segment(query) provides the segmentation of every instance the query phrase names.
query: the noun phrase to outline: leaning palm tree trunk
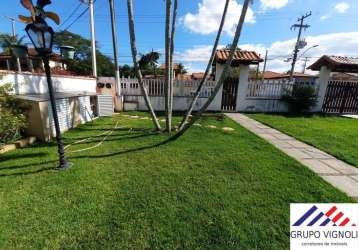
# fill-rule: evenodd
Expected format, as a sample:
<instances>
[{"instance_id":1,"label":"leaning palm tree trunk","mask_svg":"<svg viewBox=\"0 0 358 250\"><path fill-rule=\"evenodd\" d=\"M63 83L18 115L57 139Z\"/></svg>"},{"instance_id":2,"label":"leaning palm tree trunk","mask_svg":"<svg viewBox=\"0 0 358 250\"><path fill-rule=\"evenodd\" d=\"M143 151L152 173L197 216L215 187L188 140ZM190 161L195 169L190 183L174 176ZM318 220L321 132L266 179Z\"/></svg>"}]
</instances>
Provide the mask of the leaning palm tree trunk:
<instances>
[{"instance_id":1,"label":"leaning palm tree trunk","mask_svg":"<svg viewBox=\"0 0 358 250\"><path fill-rule=\"evenodd\" d=\"M210 59L207 66L204 76L200 83L192 101L187 111L185 116L182 121L179 127L179 130L182 130L187 123L193 111L194 107L197 102L201 92L207 81L215 56L216 52L220 39L225 22L229 5L230 4L230 0L226 0L226 1L221 21L213 49L211 55Z\"/></svg>"},{"instance_id":2,"label":"leaning palm tree trunk","mask_svg":"<svg viewBox=\"0 0 358 250\"><path fill-rule=\"evenodd\" d=\"M144 86L142 74L137 60L137 54L138 54L136 46L136 40L134 24L133 7L132 0L127 0L128 15L129 23L130 40L131 46L132 56L135 72L143 95L147 106L152 118L154 125L157 130L161 130L161 127L154 111L150 101L146 87Z\"/></svg>"},{"instance_id":3,"label":"leaning palm tree trunk","mask_svg":"<svg viewBox=\"0 0 358 250\"><path fill-rule=\"evenodd\" d=\"M217 83L212 94L208 99L206 103L203 106L195 115L191 121L184 126L173 138L174 139L179 137L185 133L201 116L207 109L214 99L222 86L226 78L226 76L231 66L241 34L245 19L249 5L252 0L245 0L242 10L241 16L236 31L230 50L229 58L228 59L226 63L220 78Z\"/></svg>"},{"instance_id":4,"label":"leaning palm tree trunk","mask_svg":"<svg viewBox=\"0 0 358 250\"><path fill-rule=\"evenodd\" d=\"M171 40L170 26L171 16L171 5L172 1L170 0L166 0L166 14L165 35L165 93L165 100L166 122L166 129L169 133L171 131L171 127L170 106L170 95L171 91L170 80L171 71L170 62L170 54L171 48L170 50Z\"/></svg>"},{"instance_id":5,"label":"leaning palm tree trunk","mask_svg":"<svg viewBox=\"0 0 358 250\"><path fill-rule=\"evenodd\" d=\"M174 0L173 16L172 23L171 31L170 44L170 56L169 60L170 76L169 85L170 89L169 94L169 107L168 118L170 121L170 127L172 123L173 104L174 92L174 71L173 67L174 67L173 61L174 49L174 44L176 28L176 24L178 5L178 0ZM167 131L171 131L171 127L170 129Z\"/></svg>"}]
</instances>

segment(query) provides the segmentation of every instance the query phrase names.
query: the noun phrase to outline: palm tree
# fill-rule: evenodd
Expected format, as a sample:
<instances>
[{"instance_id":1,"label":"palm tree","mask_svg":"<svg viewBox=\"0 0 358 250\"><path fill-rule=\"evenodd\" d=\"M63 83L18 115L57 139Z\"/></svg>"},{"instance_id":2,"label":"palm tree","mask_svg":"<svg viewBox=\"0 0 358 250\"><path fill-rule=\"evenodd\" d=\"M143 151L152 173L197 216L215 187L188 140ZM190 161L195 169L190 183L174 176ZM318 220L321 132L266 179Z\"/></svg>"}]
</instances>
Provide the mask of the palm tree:
<instances>
[{"instance_id":1,"label":"palm tree","mask_svg":"<svg viewBox=\"0 0 358 250\"><path fill-rule=\"evenodd\" d=\"M154 73L155 76L158 63L159 57L160 59L160 54L159 52L151 51L152 52L142 55L138 63L141 70L146 70L150 72L150 74Z\"/></svg>"},{"instance_id":2,"label":"palm tree","mask_svg":"<svg viewBox=\"0 0 358 250\"><path fill-rule=\"evenodd\" d=\"M170 122L170 126L168 127L168 131L171 132L172 116L173 109L174 81L174 72L173 68L174 64L173 65L174 45L175 41L176 23L178 8L178 0L174 0L173 16L172 23L170 39L170 47L169 66L170 78L169 84L170 88L169 95L169 106L168 119Z\"/></svg>"},{"instance_id":3,"label":"palm tree","mask_svg":"<svg viewBox=\"0 0 358 250\"><path fill-rule=\"evenodd\" d=\"M18 35L14 36L7 34L0 34L0 46L4 52L10 53L12 48L12 46L17 45L24 45L25 36L20 37L16 36Z\"/></svg>"},{"instance_id":4,"label":"palm tree","mask_svg":"<svg viewBox=\"0 0 358 250\"><path fill-rule=\"evenodd\" d=\"M175 139L179 137L185 133L202 115L207 109L214 99L222 86L230 69L236 50L241 36L241 34L249 5L252 0L245 0L240 18L239 23L237 26L234 38L231 46L230 51L229 57L224 67L223 72L220 77L220 78L217 83L212 94L208 99L206 103L203 106L195 115L191 121L183 126L182 127L178 133L172 138Z\"/></svg>"},{"instance_id":5,"label":"palm tree","mask_svg":"<svg viewBox=\"0 0 358 250\"><path fill-rule=\"evenodd\" d=\"M142 93L144 97L146 104L151 115L152 119L154 125L157 130L161 130L161 127L154 111L150 101L146 87L144 85L141 71L139 67L139 64L137 60L137 56L138 54L136 44L136 38L135 33L134 22L133 7L132 0L127 0L128 16L129 22L129 26L130 40L131 46L132 56L134 67Z\"/></svg>"},{"instance_id":6,"label":"palm tree","mask_svg":"<svg viewBox=\"0 0 358 250\"><path fill-rule=\"evenodd\" d=\"M179 74L183 75L187 73L187 71L185 67L182 63L179 63L178 66L178 74Z\"/></svg>"},{"instance_id":7,"label":"palm tree","mask_svg":"<svg viewBox=\"0 0 358 250\"><path fill-rule=\"evenodd\" d=\"M165 90L166 94L165 99L166 123L166 129L169 133L171 130L171 119L170 108L171 82L170 84L171 73L170 58L171 58L170 54L171 50L171 32L170 28L171 14L171 7L172 1L170 0L166 0L166 14L165 35Z\"/></svg>"},{"instance_id":8,"label":"palm tree","mask_svg":"<svg viewBox=\"0 0 358 250\"><path fill-rule=\"evenodd\" d=\"M230 4L230 0L226 0L226 1L221 21L217 35L212 51L211 56L209 61L203 78L201 81L189 107L184 118L183 119L179 127L179 130L182 130L189 119L193 111L195 105L198 99L203 88L207 81L215 56L216 52L220 39L225 22L229 5Z\"/></svg>"}]
</instances>

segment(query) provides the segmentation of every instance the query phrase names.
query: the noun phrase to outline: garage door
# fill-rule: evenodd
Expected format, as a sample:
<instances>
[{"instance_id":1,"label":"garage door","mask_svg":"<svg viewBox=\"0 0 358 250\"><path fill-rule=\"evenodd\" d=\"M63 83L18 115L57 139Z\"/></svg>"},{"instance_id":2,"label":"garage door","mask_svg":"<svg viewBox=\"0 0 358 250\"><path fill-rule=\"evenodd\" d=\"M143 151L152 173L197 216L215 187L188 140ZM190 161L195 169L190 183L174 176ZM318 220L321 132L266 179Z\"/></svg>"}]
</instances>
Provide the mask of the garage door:
<instances>
[{"instance_id":1,"label":"garage door","mask_svg":"<svg viewBox=\"0 0 358 250\"><path fill-rule=\"evenodd\" d=\"M59 120L59 123L61 132L63 132L69 130L72 126L72 114L70 110L70 103L68 98L64 98L66 99L60 99L56 100L56 108ZM49 101L49 106L48 108L50 127L53 136L55 136L55 128L52 111L51 104Z\"/></svg>"}]
</instances>

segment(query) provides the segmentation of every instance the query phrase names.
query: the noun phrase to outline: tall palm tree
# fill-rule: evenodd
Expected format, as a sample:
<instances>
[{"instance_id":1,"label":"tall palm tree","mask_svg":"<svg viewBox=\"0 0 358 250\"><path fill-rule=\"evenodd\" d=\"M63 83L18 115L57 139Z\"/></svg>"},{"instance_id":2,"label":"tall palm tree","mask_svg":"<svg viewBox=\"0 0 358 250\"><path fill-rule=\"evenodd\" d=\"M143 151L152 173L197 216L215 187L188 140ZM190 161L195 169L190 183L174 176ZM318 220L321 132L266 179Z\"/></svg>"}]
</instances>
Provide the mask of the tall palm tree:
<instances>
[{"instance_id":1,"label":"tall palm tree","mask_svg":"<svg viewBox=\"0 0 358 250\"><path fill-rule=\"evenodd\" d=\"M173 109L174 81L174 71L173 66L174 66L173 62L174 48L175 41L176 23L178 8L178 0L174 0L174 4L173 13L172 23L170 41L170 53L169 60L170 78L169 84L170 88L169 95L169 105L168 120L170 120L170 127L168 127L168 131L171 131L172 117Z\"/></svg>"},{"instance_id":2,"label":"tall palm tree","mask_svg":"<svg viewBox=\"0 0 358 250\"><path fill-rule=\"evenodd\" d=\"M161 130L161 127L155 113L150 101L146 87L144 86L142 74L137 60L137 56L138 54L136 44L136 38L135 33L134 22L133 7L132 0L127 0L128 15L129 23L130 42L131 44L132 57L135 70L141 90L145 100L146 104L151 115L152 119L154 125L157 130Z\"/></svg>"},{"instance_id":3,"label":"tall palm tree","mask_svg":"<svg viewBox=\"0 0 358 250\"><path fill-rule=\"evenodd\" d=\"M24 45L25 36L22 36L20 37L16 35L17 36L13 36L8 34L0 34L0 46L4 52L6 52L10 53L13 45Z\"/></svg>"},{"instance_id":4,"label":"tall palm tree","mask_svg":"<svg viewBox=\"0 0 358 250\"><path fill-rule=\"evenodd\" d=\"M216 52L220 39L225 22L229 5L230 4L230 0L226 0L222 17L221 21L217 35L208 64L206 70L202 79L195 93L191 103L187 111L185 116L182 121L179 127L179 130L182 130L189 119L193 111L195 104L196 104L201 92L207 81L215 56Z\"/></svg>"},{"instance_id":5,"label":"tall palm tree","mask_svg":"<svg viewBox=\"0 0 358 250\"><path fill-rule=\"evenodd\" d=\"M203 106L195 115L191 121L183 126L181 130L172 138L175 139L179 137L185 133L202 115L205 112L216 96L224 82L229 71L238 45L246 16L249 6L249 5L252 0L245 0L239 22L237 26L234 38L231 46L228 60L227 60L222 73L216 85L212 94L208 99L206 103Z\"/></svg>"},{"instance_id":6,"label":"tall palm tree","mask_svg":"<svg viewBox=\"0 0 358 250\"><path fill-rule=\"evenodd\" d=\"M165 35L165 93L166 91L165 100L166 122L166 129L169 133L171 130L171 121L170 106L170 102L171 86L170 82L171 74L170 60L171 56L170 57L171 47L171 32L170 27L171 23L171 9L172 1L170 0L166 0L166 14Z\"/></svg>"}]
</instances>

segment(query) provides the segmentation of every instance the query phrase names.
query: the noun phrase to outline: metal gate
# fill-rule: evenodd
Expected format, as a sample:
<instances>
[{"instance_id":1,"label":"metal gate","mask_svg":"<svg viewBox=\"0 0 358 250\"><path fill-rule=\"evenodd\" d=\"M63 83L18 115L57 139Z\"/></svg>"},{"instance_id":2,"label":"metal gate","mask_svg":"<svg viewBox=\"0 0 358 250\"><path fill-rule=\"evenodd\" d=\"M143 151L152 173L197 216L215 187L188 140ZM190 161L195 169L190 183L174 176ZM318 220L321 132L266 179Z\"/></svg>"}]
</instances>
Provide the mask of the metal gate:
<instances>
[{"instance_id":1,"label":"metal gate","mask_svg":"<svg viewBox=\"0 0 358 250\"><path fill-rule=\"evenodd\" d=\"M358 113L358 81L329 81L325 97L322 111L326 113L340 113L340 114L344 113L349 114L349 113L356 114Z\"/></svg>"},{"instance_id":2,"label":"metal gate","mask_svg":"<svg viewBox=\"0 0 358 250\"><path fill-rule=\"evenodd\" d=\"M223 85L222 104L222 110L228 112L232 112L236 111L236 106L237 92L238 88L239 80L238 78L227 78L224 83Z\"/></svg>"}]
</instances>

